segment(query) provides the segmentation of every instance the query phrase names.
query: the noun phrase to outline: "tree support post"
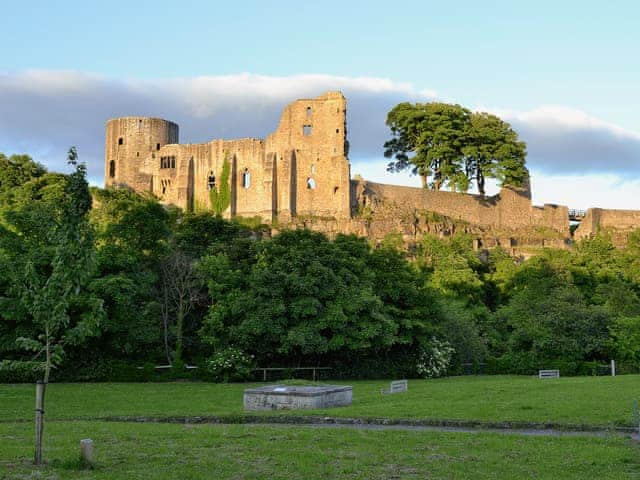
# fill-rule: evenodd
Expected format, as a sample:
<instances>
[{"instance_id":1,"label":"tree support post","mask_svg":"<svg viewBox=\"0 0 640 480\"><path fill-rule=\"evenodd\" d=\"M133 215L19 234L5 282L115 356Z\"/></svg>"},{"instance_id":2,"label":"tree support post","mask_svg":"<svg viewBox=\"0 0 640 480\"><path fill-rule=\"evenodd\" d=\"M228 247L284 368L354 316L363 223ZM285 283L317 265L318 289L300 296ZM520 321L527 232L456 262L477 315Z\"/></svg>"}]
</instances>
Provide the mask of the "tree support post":
<instances>
[{"instance_id":1,"label":"tree support post","mask_svg":"<svg viewBox=\"0 0 640 480\"><path fill-rule=\"evenodd\" d=\"M39 380L36 384L35 415L35 444L34 465L41 465L43 460L42 455L42 450L43 428L44 424L43 420L44 414L44 402L46 383Z\"/></svg>"}]
</instances>

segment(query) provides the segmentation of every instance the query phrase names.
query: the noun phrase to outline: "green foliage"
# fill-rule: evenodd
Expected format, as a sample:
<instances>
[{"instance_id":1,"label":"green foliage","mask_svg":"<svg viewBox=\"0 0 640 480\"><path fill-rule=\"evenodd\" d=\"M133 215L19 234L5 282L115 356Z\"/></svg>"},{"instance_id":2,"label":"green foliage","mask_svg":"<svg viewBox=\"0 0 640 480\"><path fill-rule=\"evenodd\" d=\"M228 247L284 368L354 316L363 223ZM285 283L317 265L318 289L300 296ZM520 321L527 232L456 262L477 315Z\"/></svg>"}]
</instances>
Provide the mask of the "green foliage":
<instances>
[{"instance_id":1,"label":"green foliage","mask_svg":"<svg viewBox=\"0 0 640 480\"><path fill-rule=\"evenodd\" d=\"M214 185L209 192L211 209L216 216L221 216L226 211L230 204L231 199L230 180L230 163L228 157L228 152L225 152L219 184Z\"/></svg>"},{"instance_id":2,"label":"green foliage","mask_svg":"<svg viewBox=\"0 0 640 480\"><path fill-rule=\"evenodd\" d=\"M529 175L525 167L526 146L508 124L497 117L483 112L476 113L458 105L434 102L423 104L400 103L388 113L386 124L391 130L392 138L384 144L385 157L394 159L388 166L388 170L394 172L409 168L423 179L423 185L427 186L427 177L431 178L430 187L436 190L448 185L452 190L465 192L469 189L471 182L476 181L479 193L484 194L486 178L495 178L503 185L522 186Z\"/></svg>"},{"instance_id":3,"label":"green foliage","mask_svg":"<svg viewBox=\"0 0 640 480\"><path fill-rule=\"evenodd\" d=\"M213 380L218 382L243 381L248 380L251 376L253 364L253 357L236 348L229 347L222 350L218 351L205 362L205 369L211 375Z\"/></svg>"},{"instance_id":4,"label":"green foliage","mask_svg":"<svg viewBox=\"0 0 640 480\"><path fill-rule=\"evenodd\" d=\"M416 367L417 374L424 378L436 378L445 376L449 367L451 361L451 357L455 350L449 343L433 337L421 350Z\"/></svg>"},{"instance_id":5,"label":"green foliage","mask_svg":"<svg viewBox=\"0 0 640 480\"><path fill-rule=\"evenodd\" d=\"M85 165L77 163L75 148L69 151L69 162L76 170L67 176L36 175L16 188L12 200L2 208L2 231L0 237L0 258L12 267L3 269L9 280L5 296L0 303L0 314L14 323L21 335L14 339L19 346L44 361L44 382L48 381L51 369L61 363L65 347L82 344L86 339L99 333L99 322L102 316L102 306L100 300L89 293L86 288L95 267L93 231L88 221L91 199L88 188Z\"/></svg>"},{"instance_id":6,"label":"green foliage","mask_svg":"<svg viewBox=\"0 0 640 480\"><path fill-rule=\"evenodd\" d=\"M218 348L233 344L254 355L262 362L306 361L387 350L397 345L408 344L425 335L429 321L429 314L419 286L413 282L411 271L397 252L383 251L372 253L364 240L349 236L338 236L333 242L320 234L304 230L283 232L273 239L258 245L254 263L234 264L226 253L204 258L201 266L203 275L207 278L211 305L202 333L207 341ZM383 271L391 277L383 282ZM402 283L388 286L395 279Z\"/></svg>"}]
</instances>

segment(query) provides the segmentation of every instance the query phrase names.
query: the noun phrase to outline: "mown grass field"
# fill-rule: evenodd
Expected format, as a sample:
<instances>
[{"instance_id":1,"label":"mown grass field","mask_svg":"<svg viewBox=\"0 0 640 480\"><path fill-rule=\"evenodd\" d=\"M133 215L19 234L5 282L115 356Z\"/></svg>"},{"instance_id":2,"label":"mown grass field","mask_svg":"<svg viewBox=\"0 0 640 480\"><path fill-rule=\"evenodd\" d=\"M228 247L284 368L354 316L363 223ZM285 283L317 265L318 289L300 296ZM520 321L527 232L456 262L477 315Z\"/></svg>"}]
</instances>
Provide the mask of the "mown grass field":
<instances>
[{"instance_id":1,"label":"mown grass field","mask_svg":"<svg viewBox=\"0 0 640 480\"><path fill-rule=\"evenodd\" d=\"M48 422L46 428L48 465L37 472L29 462L33 452L32 425L24 423L0 423L0 478L13 479L36 478L85 479L403 479L607 479L616 480L636 478L640 475L637 447L625 438L553 437L549 438L481 433L455 433L365 430L284 426L136 424L74 421ZM78 442L87 436L94 440L97 456L96 469L82 472L78 464Z\"/></svg>"},{"instance_id":2,"label":"mown grass field","mask_svg":"<svg viewBox=\"0 0 640 480\"><path fill-rule=\"evenodd\" d=\"M0 385L0 478L95 479L281 479L397 479L401 478L464 479L640 479L640 452L637 442L619 435L542 437L492 433L457 433L408 430L371 430L348 428L278 425L194 425L103 422L94 419L107 416L242 416L242 392L250 384L175 383L145 384L50 384L46 396L45 457L49 464L37 471L31 464L33 452L34 385ZM353 406L319 411L295 411L266 413L374 418L439 419L496 422L522 422L604 426L633 425L633 400L640 397L640 376L563 378L556 380L504 376L498 377L463 377L434 380L410 380L408 393L382 396L379 389L389 386L387 381L347 382L354 386ZM92 438L96 444L97 464L93 471L80 471L78 464L79 439Z\"/></svg>"},{"instance_id":3,"label":"mown grass field","mask_svg":"<svg viewBox=\"0 0 640 480\"><path fill-rule=\"evenodd\" d=\"M434 380L410 380L408 393L382 396L379 389L388 387L388 382L380 381L346 382L353 386L353 406L344 408L316 411L292 411L275 413L303 415L307 414L352 417L359 417L531 422L549 422L579 425L619 426L633 426L633 401L640 398L640 375L626 375L614 377L578 377L543 380L530 377L505 376L457 377ZM231 384L176 383L121 384L51 384L47 391L47 419L82 419L118 415L163 416L180 415L242 415L242 391L251 384ZM33 419L34 385L0 385L0 420Z\"/></svg>"}]
</instances>

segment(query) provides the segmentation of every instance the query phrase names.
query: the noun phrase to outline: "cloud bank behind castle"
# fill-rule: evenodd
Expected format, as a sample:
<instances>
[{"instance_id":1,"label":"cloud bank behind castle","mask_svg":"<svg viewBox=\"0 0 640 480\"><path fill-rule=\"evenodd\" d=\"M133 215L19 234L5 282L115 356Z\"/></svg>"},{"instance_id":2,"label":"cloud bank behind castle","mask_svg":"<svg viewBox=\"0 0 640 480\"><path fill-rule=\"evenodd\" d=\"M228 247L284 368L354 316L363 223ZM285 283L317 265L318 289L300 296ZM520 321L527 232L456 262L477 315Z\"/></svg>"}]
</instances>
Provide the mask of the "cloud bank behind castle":
<instances>
[{"instance_id":1,"label":"cloud bank behind castle","mask_svg":"<svg viewBox=\"0 0 640 480\"><path fill-rule=\"evenodd\" d=\"M246 74L170 79L133 79L121 80L78 72L34 70L16 73L0 74L0 151L7 153L28 152L53 170L65 170L65 153L70 145L76 145L83 159L88 163L90 177L95 184L102 184L105 121L110 118L129 115L156 116L177 122L180 126L180 143L201 142L216 138L265 137L275 127L283 106L297 98L314 97L327 90L341 90L348 99L348 135L351 146L352 171L372 180L416 186L417 180L406 175L386 174L382 145L390 134L384 123L388 110L401 101L421 102L440 99L437 92L418 88L414 85L381 78L304 75L277 77ZM533 176L534 201L563 203L578 207L640 208L640 201L635 193L640 186L640 134L600 121L579 110L561 106L542 106L531 111L519 112L503 108L467 105L472 108L490 111L509 121L528 145L528 160Z\"/></svg>"}]
</instances>

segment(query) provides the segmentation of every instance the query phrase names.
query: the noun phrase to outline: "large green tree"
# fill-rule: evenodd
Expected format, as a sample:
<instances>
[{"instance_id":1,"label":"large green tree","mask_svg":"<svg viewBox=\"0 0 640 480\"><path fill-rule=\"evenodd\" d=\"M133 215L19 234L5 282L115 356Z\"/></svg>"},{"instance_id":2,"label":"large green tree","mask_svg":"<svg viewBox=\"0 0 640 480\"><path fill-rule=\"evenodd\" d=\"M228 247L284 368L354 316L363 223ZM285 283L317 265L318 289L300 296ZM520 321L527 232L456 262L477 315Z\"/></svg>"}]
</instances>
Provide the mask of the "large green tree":
<instances>
[{"instance_id":1,"label":"large green tree","mask_svg":"<svg viewBox=\"0 0 640 480\"><path fill-rule=\"evenodd\" d=\"M407 169L420 176L424 185L437 190L445 186L457 191L467 191L472 183L476 182L479 193L484 194L486 178L495 178L502 185L521 186L526 180L528 173L525 167L526 147L509 124L497 117L486 113L473 113L462 106L437 102L412 104L404 102L394 107L388 114L386 123L391 131L392 138L384 144L386 158L394 158L388 165L388 170L395 172Z\"/></svg>"},{"instance_id":2,"label":"large green tree","mask_svg":"<svg viewBox=\"0 0 640 480\"><path fill-rule=\"evenodd\" d=\"M528 173L525 167L526 148L525 143L519 140L517 134L510 125L494 115L482 112L473 112L470 117L465 144L462 150L464 157L466 174L469 179L476 182L478 192L484 195L486 179L491 178L498 180L503 185L521 186L525 183Z\"/></svg>"},{"instance_id":3,"label":"large green tree","mask_svg":"<svg viewBox=\"0 0 640 480\"><path fill-rule=\"evenodd\" d=\"M403 102L392 109L388 114L386 124L391 129L392 138L384 144L386 158L395 158L388 166L388 171L399 171L410 168L413 174L419 175L425 185L431 177L431 187L436 190L448 184L454 190L467 191L469 182L464 170L462 149L465 145L465 138L469 121L470 111L460 106L441 103L412 104Z\"/></svg>"}]
</instances>

